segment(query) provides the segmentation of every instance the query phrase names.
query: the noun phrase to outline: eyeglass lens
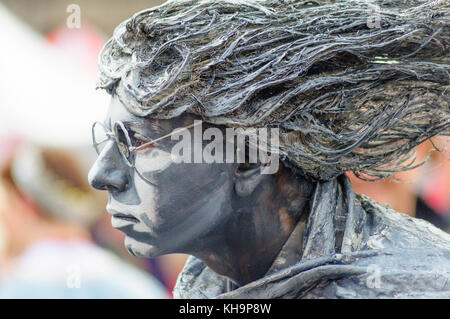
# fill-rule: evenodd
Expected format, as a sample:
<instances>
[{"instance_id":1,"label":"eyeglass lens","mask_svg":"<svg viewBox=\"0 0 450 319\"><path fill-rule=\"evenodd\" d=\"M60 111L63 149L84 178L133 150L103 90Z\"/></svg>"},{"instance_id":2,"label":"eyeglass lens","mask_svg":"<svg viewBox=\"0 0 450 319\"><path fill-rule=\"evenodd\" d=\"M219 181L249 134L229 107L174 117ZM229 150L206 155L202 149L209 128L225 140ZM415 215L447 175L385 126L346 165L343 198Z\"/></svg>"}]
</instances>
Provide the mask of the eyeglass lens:
<instances>
[{"instance_id":1,"label":"eyeglass lens","mask_svg":"<svg viewBox=\"0 0 450 319\"><path fill-rule=\"evenodd\" d=\"M92 128L92 131L93 145L98 155L100 154L105 146L107 141L109 140L109 135L108 137L107 131L103 124L99 122L95 122Z\"/></svg>"},{"instance_id":2,"label":"eyeglass lens","mask_svg":"<svg viewBox=\"0 0 450 319\"><path fill-rule=\"evenodd\" d=\"M119 151L126 161L129 166L134 166L144 177L147 173L151 174L155 172L163 170L173 163L171 153L170 153L151 145L139 150L131 152L130 149L134 146L127 130L121 122L116 122L114 125L114 137ZM93 127L93 144L98 154L100 154L109 139L108 131L102 123L96 122Z\"/></svg>"}]
</instances>

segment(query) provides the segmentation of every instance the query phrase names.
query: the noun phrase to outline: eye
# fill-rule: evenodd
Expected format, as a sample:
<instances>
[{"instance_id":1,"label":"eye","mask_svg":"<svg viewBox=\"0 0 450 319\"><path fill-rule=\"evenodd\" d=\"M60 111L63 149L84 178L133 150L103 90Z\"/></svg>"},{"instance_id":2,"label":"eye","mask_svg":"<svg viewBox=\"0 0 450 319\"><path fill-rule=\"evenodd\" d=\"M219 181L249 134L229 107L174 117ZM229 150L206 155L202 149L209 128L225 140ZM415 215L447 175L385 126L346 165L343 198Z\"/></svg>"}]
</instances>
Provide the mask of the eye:
<instances>
[{"instance_id":1,"label":"eye","mask_svg":"<svg viewBox=\"0 0 450 319\"><path fill-rule=\"evenodd\" d=\"M149 142L150 140L150 139L138 133L134 132L133 131L132 137L134 142L134 146L137 147L139 147ZM153 149L155 146L154 144L149 144L139 150Z\"/></svg>"}]
</instances>

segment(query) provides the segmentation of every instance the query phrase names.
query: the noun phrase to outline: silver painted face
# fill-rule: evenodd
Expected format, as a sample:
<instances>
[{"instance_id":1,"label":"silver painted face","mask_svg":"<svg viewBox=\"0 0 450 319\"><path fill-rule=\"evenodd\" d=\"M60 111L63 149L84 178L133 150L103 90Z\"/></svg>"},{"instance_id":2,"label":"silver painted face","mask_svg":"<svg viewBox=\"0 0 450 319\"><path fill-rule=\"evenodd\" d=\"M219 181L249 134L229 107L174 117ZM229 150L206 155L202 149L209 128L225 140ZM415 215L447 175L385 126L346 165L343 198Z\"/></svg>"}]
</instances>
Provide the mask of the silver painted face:
<instances>
[{"instance_id":1,"label":"silver painted face","mask_svg":"<svg viewBox=\"0 0 450 319\"><path fill-rule=\"evenodd\" d=\"M112 225L126 234L125 245L132 254L143 257L153 257L168 253L187 252L194 243L225 221L231 209L230 204L233 191L232 172L228 164L184 163L177 163L173 161L170 148L172 143L170 138L158 144L135 152L132 165L123 156L115 139L109 138L104 144L89 174L89 181L93 187L108 191L109 195L107 210L112 216ZM142 137L153 139L190 124L195 120L188 114L172 120L158 120L138 117L128 112L117 97L113 97L104 123L106 129L112 132L115 123L122 122L133 144Z\"/></svg>"}]
</instances>

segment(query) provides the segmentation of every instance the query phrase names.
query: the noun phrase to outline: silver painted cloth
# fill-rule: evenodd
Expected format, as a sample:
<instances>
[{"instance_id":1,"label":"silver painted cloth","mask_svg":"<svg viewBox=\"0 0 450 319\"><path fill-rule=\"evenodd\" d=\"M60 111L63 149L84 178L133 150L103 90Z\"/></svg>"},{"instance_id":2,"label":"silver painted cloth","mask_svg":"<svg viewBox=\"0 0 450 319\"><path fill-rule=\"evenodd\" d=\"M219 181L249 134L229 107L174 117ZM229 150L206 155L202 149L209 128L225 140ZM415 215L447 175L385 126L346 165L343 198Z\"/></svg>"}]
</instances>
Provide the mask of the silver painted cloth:
<instances>
[{"instance_id":1,"label":"silver painted cloth","mask_svg":"<svg viewBox=\"0 0 450 319\"><path fill-rule=\"evenodd\" d=\"M427 222L398 213L386 206L378 204L366 196L354 194L352 187L347 177L343 175L331 181L317 183L308 218L298 223L265 276L241 287L234 286L229 279L214 272L200 260L191 255L179 276L173 292L175 298L450 298L450 235Z\"/></svg>"}]
</instances>

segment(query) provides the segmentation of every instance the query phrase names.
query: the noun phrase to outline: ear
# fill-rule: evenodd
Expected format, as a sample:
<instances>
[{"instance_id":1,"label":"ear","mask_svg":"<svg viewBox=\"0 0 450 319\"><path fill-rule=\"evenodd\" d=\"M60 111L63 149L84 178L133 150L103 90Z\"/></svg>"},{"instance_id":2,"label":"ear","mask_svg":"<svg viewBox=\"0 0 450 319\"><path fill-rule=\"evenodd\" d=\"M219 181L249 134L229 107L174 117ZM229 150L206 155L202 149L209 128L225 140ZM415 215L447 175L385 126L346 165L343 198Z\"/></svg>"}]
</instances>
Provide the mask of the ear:
<instances>
[{"instance_id":1,"label":"ear","mask_svg":"<svg viewBox=\"0 0 450 319\"><path fill-rule=\"evenodd\" d=\"M261 174L261 164L250 164L244 163L246 164L240 164L236 169L234 174L235 176L235 190L238 195L242 197L246 197L252 194L257 187L268 175Z\"/></svg>"}]
</instances>

